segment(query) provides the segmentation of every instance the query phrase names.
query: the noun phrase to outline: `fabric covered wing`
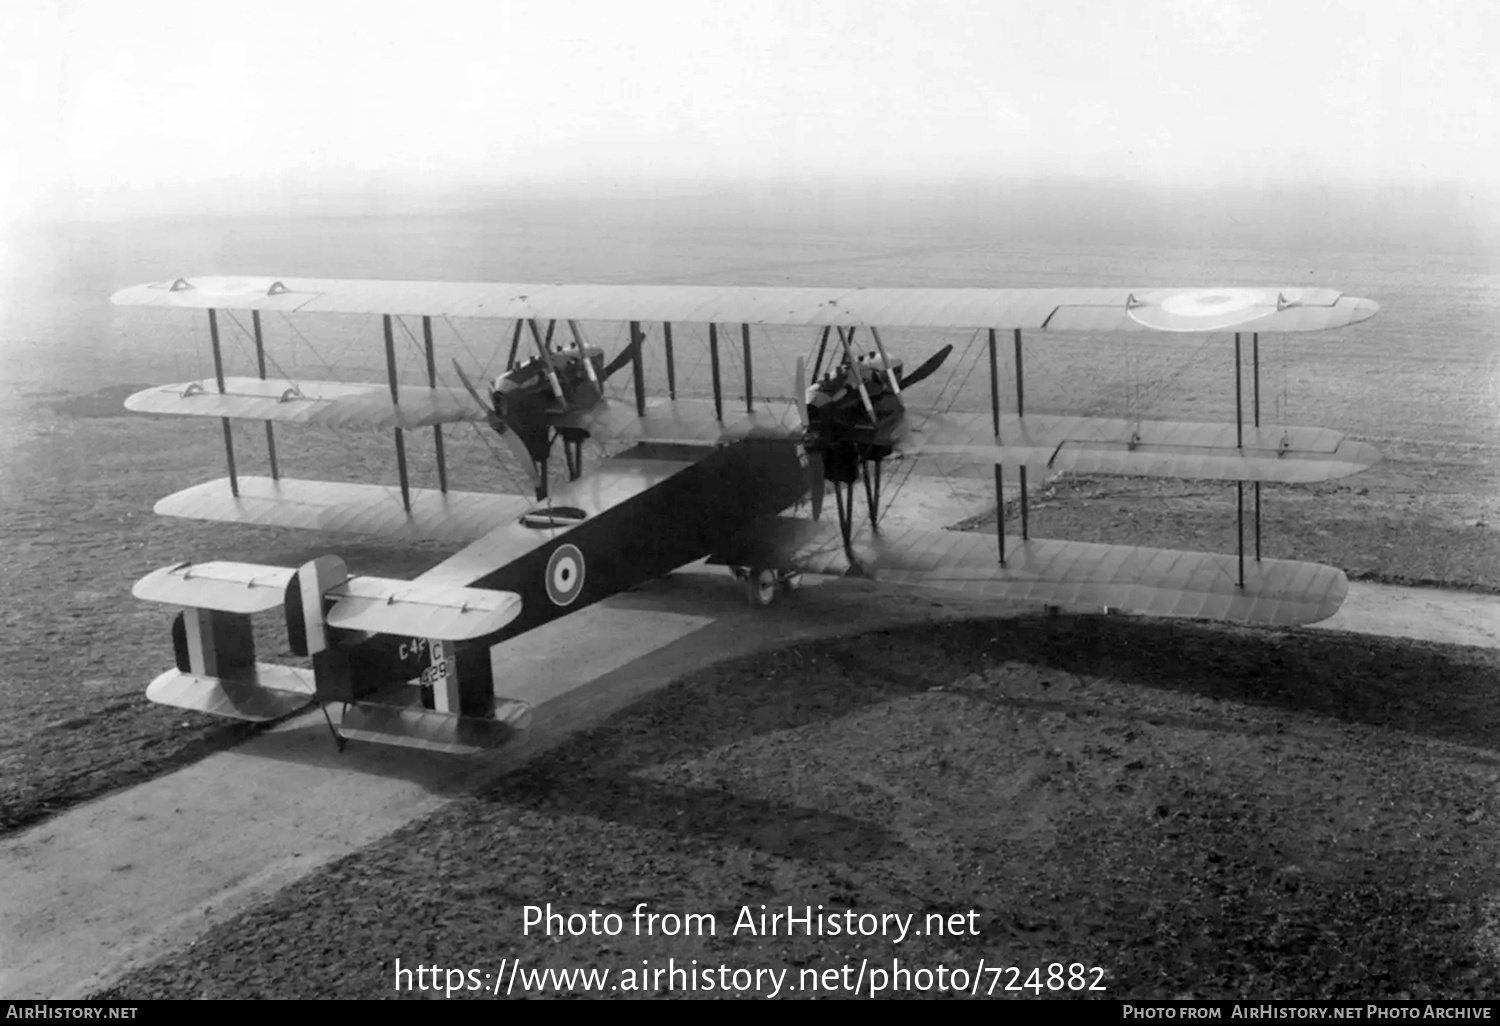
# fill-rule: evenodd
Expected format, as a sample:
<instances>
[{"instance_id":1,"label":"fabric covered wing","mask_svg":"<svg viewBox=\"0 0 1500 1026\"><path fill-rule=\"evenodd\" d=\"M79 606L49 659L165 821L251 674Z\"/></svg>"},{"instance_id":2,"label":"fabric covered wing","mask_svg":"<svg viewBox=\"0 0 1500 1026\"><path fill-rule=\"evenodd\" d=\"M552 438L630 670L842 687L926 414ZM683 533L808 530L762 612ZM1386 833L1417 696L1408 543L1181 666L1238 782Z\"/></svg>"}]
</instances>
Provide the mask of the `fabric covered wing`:
<instances>
[{"instance_id":1,"label":"fabric covered wing","mask_svg":"<svg viewBox=\"0 0 1500 1026\"><path fill-rule=\"evenodd\" d=\"M460 421L484 421L485 413L465 391L401 385L398 402L393 404L389 386L377 384L233 377L225 379L225 391L220 393L215 379L154 387L131 395L125 402L126 409L146 414L222 417L272 421L337 428L413 428Z\"/></svg>"},{"instance_id":2,"label":"fabric covered wing","mask_svg":"<svg viewBox=\"0 0 1500 1026\"><path fill-rule=\"evenodd\" d=\"M315 700L314 674L309 670L267 663L256 663L251 669L232 679L200 676L174 669L166 671L153 680L146 690L148 699L159 704L191 709L214 715L259 722L271 721L296 712Z\"/></svg>"},{"instance_id":3,"label":"fabric covered wing","mask_svg":"<svg viewBox=\"0 0 1500 1026\"><path fill-rule=\"evenodd\" d=\"M328 625L336 628L455 641L462 641L494 633L516 618L521 610L521 597L513 593L465 588L441 587L409 581L362 576L355 576L327 592L327 597L336 600L326 617Z\"/></svg>"},{"instance_id":4,"label":"fabric covered wing","mask_svg":"<svg viewBox=\"0 0 1500 1026\"><path fill-rule=\"evenodd\" d=\"M198 564L186 562L157 570L136 582L131 594L142 600L245 614L259 613L282 606L286 587L294 574L293 570L277 566L218 561Z\"/></svg>"},{"instance_id":5,"label":"fabric covered wing","mask_svg":"<svg viewBox=\"0 0 1500 1026\"><path fill-rule=\"evenodd\" d=\"M1348 590L1345 574L1336 568L1306 562L1246 559L1244 588L1239 588L1236 556L1055 540L1007 540L1007 564L1000 566L994 536L927 528L897 529L885 536L857 535L853 548L863 573L883 581L952 591L989 598L1081 608L1116 608L1147 615L1196 618L1289 627L1321 621L1336 613ZM834 524L780 517L767 522L754 536L716 556L713 561L768 566L811 573L844 574L852 568Z\"/></svg>"},{"instance_id":6,"label":"fabric covered wing","mask_svg":"<svg viewBox=\"0 0 1500 1026\"><path fill-rule=\"evenodd\" d=\"M239 497L233 495L227 477L189 488L160 500L155 507L156 514L213 521L368 534L407 540L430 540L462 543L482 537L499 522L513 520L534 503L529 499L511 495L411 489L411 512L404 510L399 489L386 486L280 478L239 477Z\"/></svg>"},{"instance_id":7,"label":"fabric covered wing","mask_svg":"<svg viewBox=\"0 0 1500 1026\"><path fill-rule=\"evenodd\" d=\"M1197 479L1310 483L1340 478L1366 470L1381 458L1373 447L1347 438L1340 432L1319 428L1245 425L1150 421L1045 414L1003 415L998 445L990 415L913 415L897 444L904 455L953 455L993 463L1046 467L1058 471Z\"/></svg>"},{"instance_id":8,"label":"fabric covered wing","mask_svg":"<svg viewBox=\"0 0 1500 1026\"><path fill-rule=\"evenodd\" d=\"M872 325L895 328L985 328L1066 331L1217 331L1250 324L1262 332L1302 332L1342 327L1374 316L1376 303L1319 288L873 288L861 289L727 286L474 283L247 277L195 277L128 287L112 297L120 305L455 317L799 325Z\"/></svg>"},{"instance_id":9,"label":"fabric covered wing","mask_svg":"<svg viewBox=\"0 0 1500 1026\"><path fill-rule=\"evenodd\" d=\"M1379 452L1336 431L1318 428L1246 425L1238 432L1233 424L1152 421L1046 414L1001 415L1001 444L996 443L990 414L937 415L911 411L895 445L903 456L952 456L980 462L1043 467L1058 471L1215 480L1261 481L1294 484L1331 480L1361 472L1379 461ZM612 401L566 420L602 441L698 445L713 445L755 435L793 438L801 433L796 405L780 400L759 403L751 414L727 410L724 422L717 420L712 402L691 399L655 400L648 403L645 417L638 417L634 405Z\"/></svg>"}]
</instances>

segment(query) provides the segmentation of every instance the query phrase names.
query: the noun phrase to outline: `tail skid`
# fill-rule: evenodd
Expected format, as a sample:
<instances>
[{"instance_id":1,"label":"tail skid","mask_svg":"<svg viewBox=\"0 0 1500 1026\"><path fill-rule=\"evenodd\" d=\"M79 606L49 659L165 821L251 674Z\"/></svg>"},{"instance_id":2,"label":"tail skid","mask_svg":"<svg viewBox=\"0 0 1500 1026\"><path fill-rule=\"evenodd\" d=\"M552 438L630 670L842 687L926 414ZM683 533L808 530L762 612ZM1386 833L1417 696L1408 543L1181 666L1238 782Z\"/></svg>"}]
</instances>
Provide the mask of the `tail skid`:
<instances>
[{"instance_id":1,"label":"tail skid","mask_svg":"<svg viewBox=\"0 0 1500 1026\"><path fill-rule=\"evenodd\" d=\"M223 562L173 565L145 576L132 589L137 598L183 606L172 628L177 667L157 677L147 688L147 698L161 704L256 722L277 720L313 704L340 704L338 743L353 738L424 749L468 753L486 748L525 727L530 712L519 702L495 702L486 645L461 647L460 643L494 634L521 614L521 598L513 593L424 585L408 581L349 575L341 559L326 555L297 568ZM256 661L251 615L280 607L284 610L291 653L311 658L311 670ZM426 701L419 707L401 701L418 675Z\"/></svg>"}]
</instances>

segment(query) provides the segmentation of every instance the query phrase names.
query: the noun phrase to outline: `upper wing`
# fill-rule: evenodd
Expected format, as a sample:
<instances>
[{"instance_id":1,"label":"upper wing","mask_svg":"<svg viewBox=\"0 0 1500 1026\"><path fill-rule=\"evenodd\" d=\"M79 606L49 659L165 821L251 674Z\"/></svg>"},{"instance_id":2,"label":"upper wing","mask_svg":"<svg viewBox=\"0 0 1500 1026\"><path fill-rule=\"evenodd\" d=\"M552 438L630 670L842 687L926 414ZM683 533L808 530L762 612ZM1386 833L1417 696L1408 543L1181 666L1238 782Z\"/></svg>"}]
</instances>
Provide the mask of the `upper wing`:
<instances>
[{"instance_id":1,"label":"upper wing","mask_svg":"<svg viewBox=\"0 0 1500 1026\"><path fill-rule=\"evenodd\" d=\"M245 277L195 277L128 287L112 297L120 305L511 319L517 318L785 325L874 325L893 328L988 328L1081 332L1162 331L1216 331L1248 324L1263 332L1306 332L1341 327L1375 315L1376 303L1322 288L1046 288L1024 289L938 288L877 288L855 289L779 287L477 283Z\"/></svg>"},{"instance_id":2,"label":"upper wing","mask_svg":"<svg viewBox=\"0 0 1500 1026\"><path fill-rule=\"evenodd\" d=\"M395 403L388 385L313 380L298 382L288 380L229 377L221 394L214 379L153 387L131 395L124 403L128 410L151 414L222 417L263 420L328 427L413 428L460 421L485 421L485 411L463 390L402 385Z\"/></svg>"},{"instance_id":3,"label":"upper wing","mask_svg":"<svg viewBox=\"0 0 1500 1026\"><path fill-rule=\"evenodd\" d=\"M864 533L855 538L855 554L863 571L885 581L953 591L996 599L1089 608L1120 608L1148 615L1198 618L1286 626L1318 622L1335 614L1347 593L1348 581L1341 570L1318 564L1280 560L1246 560L1244 586L1238 584L1236 556L1067 541L1010 539L1005 566L998 563L994 539L988 535L916 527L879 537ZM847 573L851 565L834 524L779 517L766 521L712 561L770 566L813 573Z\"/></svg>"}]
</instances>

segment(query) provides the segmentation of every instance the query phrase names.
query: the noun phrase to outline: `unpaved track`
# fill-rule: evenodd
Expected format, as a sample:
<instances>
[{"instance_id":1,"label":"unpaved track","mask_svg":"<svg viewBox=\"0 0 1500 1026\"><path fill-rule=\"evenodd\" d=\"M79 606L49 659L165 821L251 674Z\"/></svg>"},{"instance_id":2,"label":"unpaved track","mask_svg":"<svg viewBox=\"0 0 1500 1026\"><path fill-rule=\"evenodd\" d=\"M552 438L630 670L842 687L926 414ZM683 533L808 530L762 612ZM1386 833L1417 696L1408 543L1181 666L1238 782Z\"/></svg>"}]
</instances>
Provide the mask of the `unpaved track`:
<instances>
[{"instance_id":1,"label":"unpaved track","mask_svg":"<svg viewBox=\"0 0 1500 1026\"><path fill-rule=\"evenodd\" d=\"M78 998L100 989L128 970L192 940L210 925L310 872L434 810L488 775L504 772L684 673L733 656L816 637L920 620L974 615L979 609L969 603L882 593L856 583L816 588L816 618L795 598L769 611L750 611L738 586L721 570L712 574L688 573L600 604L496 649L496 659L511 667L506 693L526 697L535 709L524 736L477 759L352 743L339 754L320 713L305 714L243 744L167 775L78 807L0 842L0 907L8 910L0 929L0 992L16 998Z\"/></svg>"}]
</instances>

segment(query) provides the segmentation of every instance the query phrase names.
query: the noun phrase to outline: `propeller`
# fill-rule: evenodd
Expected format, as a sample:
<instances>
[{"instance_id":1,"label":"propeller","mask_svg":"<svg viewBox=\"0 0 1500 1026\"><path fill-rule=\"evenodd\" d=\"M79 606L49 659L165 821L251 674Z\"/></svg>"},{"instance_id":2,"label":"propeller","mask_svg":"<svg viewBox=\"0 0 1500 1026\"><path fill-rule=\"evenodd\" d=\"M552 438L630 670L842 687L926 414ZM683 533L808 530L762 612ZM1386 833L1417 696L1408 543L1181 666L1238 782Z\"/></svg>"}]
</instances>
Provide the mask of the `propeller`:
<instances>
[{"instance_id":1,"label":"propeller","mask_svg":"<svg viewBox=\"0 0 1500 1026\"><path fill-rule=\"evenodd\" d=\"M804 451L806 455L812 517L815 521L820 519L825 489L825 469L821 454L806 449L805 440L810 424L806 395L807 389L805 359L798 356L796 367L795 391L799 413L804 434Z\"/></svg>"},{"instance_id":2,"label":"propeller","mask_svg":"<svg viewBox=\"0 0 1500 1026\"><path fill-rule=\"evenodd\" d=\"M523 467L527 469L540 498L545 492L545 485L535 460L517 433L509 429L504 420L475 387L457 360L453 359L453 366L463 384L473 398L485 412L490 423L511 448Z\"/></svg>"},{"instance_id":3,"label":"propeller","mask_svg":"<svg viewBox=\"0 0 1500 1026\"><path fill-rule=\"evenodd\" d=\"M938 370L953 350L953 346L950 344L941 349L911 373L900 378L899 387L903 390L926 379Z\"/></svg>"}]
</instances>

